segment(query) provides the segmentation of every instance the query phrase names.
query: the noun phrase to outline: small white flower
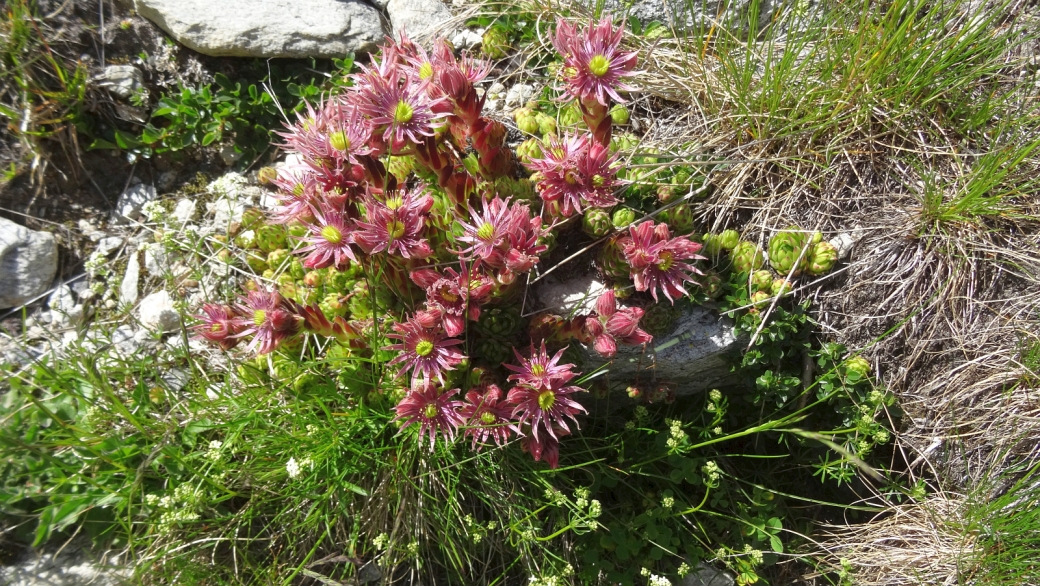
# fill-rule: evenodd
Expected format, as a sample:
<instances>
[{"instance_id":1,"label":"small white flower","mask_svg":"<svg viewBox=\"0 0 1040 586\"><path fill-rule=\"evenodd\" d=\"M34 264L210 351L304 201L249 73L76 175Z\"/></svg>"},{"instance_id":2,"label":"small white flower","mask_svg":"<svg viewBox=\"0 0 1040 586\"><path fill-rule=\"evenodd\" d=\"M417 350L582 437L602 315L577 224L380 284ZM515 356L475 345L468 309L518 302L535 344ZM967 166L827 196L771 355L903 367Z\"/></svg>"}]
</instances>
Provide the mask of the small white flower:
<instances>
[{"instance_id":1,"label":"small white flower","mask_svg":"<svg viewBox=\"0 0 1040 586\"><path fill-rule=\"evenodd\" d=\"M592 499L589 504L588 515L589 517L594 519L599 517L602 511L601 507L601 503L596 499Z\"/></svg>"},{"instance_id":2,"label":"small white flower","mask_svg":"<svg viewBox=\"0 0 1040 586\"><path fill-rule=\"evenodd\" d=\"M671 509L674 505L674 498L670 496L667 496L662 499L662 507L665 509Z\"/></svg>"},{"instance_id":3,"label":"small white flower","mask_svg":"<svg viewBox=\"0 0 1040 586\"><path fill-rule=\"evenodd\" d=\"M671 582L666 578L662 576L656 575L651 574L649 578L648 585L651 586L672 586Z\"/></svg>"},{"instance_id":4,"label":"small white flower","mask_svg":"<svg viewBox=\"0 0 1040 586\"><path fill-rule=\"evenodd\" d=\"M690 572L690 568L687 563L683 562L677 569L677 573L679 577L683 577Z\"/></svg>"},{"instance_id":5,"label":"small white flower","mask_svg":"<svg viewBox=\"0 0 1040 586\"><path fill-rule=\"evenodd\" d=\"M288 475L290 479L294 479L298 477L301 473L301 469L299 463L292 457L286 462L286 468Z\"/></svg>"}]
</instances>

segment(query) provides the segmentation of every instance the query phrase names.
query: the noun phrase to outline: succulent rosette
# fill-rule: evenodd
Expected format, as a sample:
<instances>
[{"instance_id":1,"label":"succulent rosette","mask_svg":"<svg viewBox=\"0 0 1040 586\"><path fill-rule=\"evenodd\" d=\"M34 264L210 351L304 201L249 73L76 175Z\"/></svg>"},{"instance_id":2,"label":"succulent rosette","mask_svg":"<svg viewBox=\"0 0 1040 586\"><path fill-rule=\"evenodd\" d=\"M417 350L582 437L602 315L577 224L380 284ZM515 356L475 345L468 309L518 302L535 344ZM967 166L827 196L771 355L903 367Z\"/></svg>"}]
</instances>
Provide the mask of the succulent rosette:
<instances>
[{"instance_id":1,"label":"succulent rosette","mask_svg":"<svg viewBox=\"0 0 1040 586\"><path fill-rule=\"evenodd\" d=\"M807 273L814 276L821 276L831 271L837 262L838 258L838 251L830 242L822 241L813 245L810 252L808 266L805 268Z\"/></svg>"},{"instance_id":2,"label":"succulent rosette","mask_svg":"<svg viewBox=\"0 0 1040 586\"><path fill-rule=\"evenodd\" d=\"M812 236L796 227L792 226L775 234L769 241L769 260L772 267L783 276L799 276L808 268L811 256L810 251Z\"/></svg>"}]
</instances>

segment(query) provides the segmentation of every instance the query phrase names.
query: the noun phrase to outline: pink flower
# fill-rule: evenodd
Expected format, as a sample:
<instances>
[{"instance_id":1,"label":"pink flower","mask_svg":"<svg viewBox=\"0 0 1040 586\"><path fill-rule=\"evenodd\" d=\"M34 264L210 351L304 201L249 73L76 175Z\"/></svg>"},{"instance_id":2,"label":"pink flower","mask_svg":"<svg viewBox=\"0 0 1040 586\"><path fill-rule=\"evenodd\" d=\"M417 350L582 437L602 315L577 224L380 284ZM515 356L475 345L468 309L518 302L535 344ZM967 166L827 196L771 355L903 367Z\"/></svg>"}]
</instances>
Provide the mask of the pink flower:
<instances>
[{"instance_id":1,"label":"pink flower","mask_svg":"<svg viewBox=\"0 0 1040 586\"><path fill-rule=\"evenodd\" d=\"M578 374L570 372L573 364L558 364L564 350L560 350L550 359L547 353L545 341L542 340L540 349L536 351L532 345L531 350L531 359L526 359L514 348L514 353L520 363L520 366L505 364L505 368L516 373L508 377L508 381L517 381L521 384L537 388L546 388L567 383Z\"/></svg>"},{"instance_id":2,"label":"pink flower","mask_svg":"<svg viewBox=\"0 0 1040 586\"><path fill-rule=\"evenodd\" d=\"M460 414L466 422L467 428L464 434L472 438L472 446L475 450L478 444L486 444L489 438L494 440L497 445L501 446L507 443L512 433L519 433L519 430L511 420L514 406L503 399L503 393L497 385L491 384L485 388L470 390L465 397L466 401L460 410Z\"/></svg>"},{"instance_id":3,"label":"pink flower","mask_svg":"<svg viewBox=\"0 0 1040 586\"><path fill-rule=\"evenodd\" d=\"M696 253L701 250L701 245L683 236L672 238L667 225L663 223L655 226L651 219L629 228L630 238L624 245L624 254L631 268L631 272L637 291L650 291L656 302L658 286L674 304L674 298L688 293L683 287L683 283L695 281L691 273L702 274L695 266L682 261L704 259Z\"/></svg>"},{"instance_id":4,"label":"pink flower","mask_svg":"<svg viewBox=\"0 0 1040 586\"><path fill-rule=\"evenodd\" d=\"M394 153L406 144L419 144L426 137L434 136L435 129L444 124L447 113L435 111L435 107L442 99L432 99L426 90L427 81L422 81L414 77L410 71L387 66L386 73L380 73L376 70L367 70L365 75L361 76L358 88L353 94L353 100L360 112L366 116L376 135L381 134L384 141L390 142Z\"/></svg>"},{"instance_id":5,"label":"pink flower","mask_svg":"<svg viewBox=\"0 0 1040 586\"><path fill-rule=\"evenodd\" d=\"M458 273L453 268L446 268L444 276L432 269L420 269L411 273L410 278L418 285L426 289L427 306L441 310L443 318L443 326L448 336L458 336L465 330L465 319L476 321L480 315L480 304L486 302L492 292L493 284L486 276L470 271L464 264L462 272Z\"/></svg>"},{"instance_id":6,"label":"pink flower","mask_svg":"<svg viewBox=\"0 0 1040 586\"><path fill-rule=\"evenodd\" d=\"M413 385L421 378L426 381L436 378L443 384L443 372L451 370L465 358L455 347L463 342L461 340L448 338L439 326L427 327L430 323L424 315L413 318L403 323L397 323L392 326L396 333L386 334L389 338L399 340L401 343L388 346L384 349L402 351L399 355L389 362L389 365L404 364L398 376L411 369Z\"/></svg>"},{"instance_id":7,"label":"pink flower","mask_svg":"<svg viewBox=\"0 0 1040 586\"><path fill-rule=\"evenodd\" d=\"M335 97L318 105L317 111L308 103L306 116L301 113L296 123L289 127L288 131L275 133L285 139L284 149L298 152L303 160L317 171L342 168L357 163L356 156L368 154L370 150L366 144L370 131L355 106L341 97Z\"/></svg>"},{"instance_id":8,"label":"pink flower","mask_svg":"<svg viewBox=\"0 0 1040 586\"><path fill-rule=\"evenodd\" d=\"M390 254L396 254L405 258L427 258L433 254L433 250L422 236L424 229L423 218L433 206L433 198L423 193L424 187L420 185L411 191L403 190L389 192L384 200L378 200L370 194L365 199L366 221L357 221L358 230L354 238L358 245L368 254L374 254L385 250Z\"/></svg>"},{"instance_id":9,"label":"pink flower","mask_svg":"<svg viewBox=\"0 0 1040 586\"><path fill-rule=\"evenodd\" d=\"M510 216L508 236L508 248L504 256L503 262L508 270L517 273L530 271L539 260L539 256L548 249L547 245L540 243L541 239L549 232L551 228L543 228L541 217L531 217L530 208L526 204L514 203L510 209Z\"/></svg>"},{"instance_id":10,"label":"pink flower","mask_svg":"<svg viewBox=\"0 0 1040 586\"><path fill-rule=\"evenodd\" d=\"M483 210L479 213L473 208L469 209L473 223L469 224L458 220L465 233L456 239L471 246L463 250L460 254L470 255L466 258L477 258L488 261L494 261L496 253L500 253L506 242L512 226L513 216L507 202L497 197L490 200L484 199L483 204Z\"/></svg>"},{"instance_id":11,"label":"pink flower","mask_svg":"<svg viewBox=\"0 0 1040 586\"><path fill-rule=\"evenodd\" d=\"M316 212L316 222L307 226L310 233L305 241L310 244L296 251L302 253L309 252L308 256L303 260L303 266L309 269L319 269L333 266L339 269L346 269L350 261L359 262L351 247L354 242L352 222L342 213L327 205L323 205L320 211Z\"/></svg>"},{"instance_id":12,"label":"pink flower","mask_svg":"<svg viewBox=\"0 0 1040 586\"><path fill-rule=\"evenodd\" d=\"M652 336L638 327L640 320L644 313L640 308L624 308L618 309L615 295L613 291L606 291L597 300L594 313L587 317L584 324L586 332L592 339L594 348L598 353L607 358L613 357L616 353L618 341L630 345L640 345L648 343L652 340Z\"/></svg>"},{"instance_id":13,"label":"pink flower","mask_svg":"<svg viewBox=\"0 0 1040 586\"><path fill-rule=\"evenodd\" d=\"M320 199L321 187L316 172L310 167L300 165L279 170L277 177L271 182L280 190L272 196L278 200L280 205L272 212L272 222L280 224L285 224L297 221L307 223L313 221L314 217L313 208Z\"/></svg>"},{"instance_id":14,"label":"pink flower","mask_svg":"<svg viewBox=\"0 0 1040 586\"><path fill-rule=\"evenodd\" d=\"M456 388L442 392L428 380L413 385L411 389L395 408L396 415L395 420L403 420L402 430L415 423L419 424L420 445L424 434L429 437L431 452L435 444L436 437L440 432L449 442L454 440L456 430L466 422L458 410L464 403L450 399L460 391Z\"/></svg>"},{"instance_id":15,"label":"pink flower","mask_svg":"<svg viewBox=\"0 0 1040 586\"><path fill-rule=\"evenodd\" d=\"M622 82L623 78L635 76L637 52L624 52L619 49L623 33L623 27L613 27L609 16L605 16L598 23L579 33L574 26L558 18L556 33L552 41L555 49L564 59L563 70L568 93L581 100L594 100L604 106L608 105L608 96L617 102L625 102L616 90L630 90L635 89Z\"/></svg>"},{"instance_id":16,"label":"pink flower","mask_svg":"<svg viewBox=\"0 0 1040 586\"><path fill-rule=\"evenodd\" d=\"M254 334L254 338L247 347L250 351L255 350L259 354L271 353L282 341L300 332L300 319L292 310L292 305L277 292L259 290L249 292L234 308L237 314L232 323L239 330L238 337Z\"/></svg>"},{"instance_id":17,"label":"pink flower","mask_svg":"<svg viewBox=\"0 0 1040 586\"><path fill-rule=\"evenodd\" d=\"M516 405L512 414L521 424L528 423L531 428L531 434L535 440L539 440L539 429L555 439L559 439L555 432L559 429L569 432L565 419L570 418L577 427L576 414L587 410L571 398L573 394L585 390L576 386L564 386L557 384L546 387L537 387L521 384L509 391L507 401Z\"/></svg>"},{"instance_id":18,"label":"pink flower","mask_svg":"<svg viewBox=\"0 0 1040 586\"><path fill-rule=\"evenodd\" d=\"M561 202L563 216L569 217L582 211L582 206L601 207L610 207L619 203L613 192L620 183L616 178L615 155L611 155L607 147L593 141L588 134L576 135L566 135L561 141L550 137L549 144L543 151L544 157L530 161L526 167L539 173L541 177L537 184L540 196L547 202Z\"/></svg>"},{"instance_id":19,"label":"pink flower","mask_svg":"<svg viewBox=\"0 0 1040 586\"><path fill-rule=\"evenodd\" d=\"M196 338L205 339L218 345L224 350L229 350L238 344L239 340L240 329L235 320L237 316L232 306L205 303L202 307L203 314L192 316L203 322L192 327L196 334Z\"/></svg>"}]
</instances>

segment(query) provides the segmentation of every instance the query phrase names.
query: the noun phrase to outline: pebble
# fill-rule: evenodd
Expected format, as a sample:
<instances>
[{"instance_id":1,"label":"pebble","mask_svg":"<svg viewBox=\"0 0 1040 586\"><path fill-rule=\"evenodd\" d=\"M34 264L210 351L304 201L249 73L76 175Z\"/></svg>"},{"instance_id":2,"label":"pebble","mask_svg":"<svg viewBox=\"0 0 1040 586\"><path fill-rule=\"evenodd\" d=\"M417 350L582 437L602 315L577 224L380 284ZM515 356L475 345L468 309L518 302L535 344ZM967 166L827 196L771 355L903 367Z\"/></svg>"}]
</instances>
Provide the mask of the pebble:
<instances>
[{"instance_id":1,"label":"pebble","mask_svg":"<svg viewBox=\"0 0 1040 586\"><path fill-rule=\"evenodd\" d=\"M180 324L180 316L169 293L163 289L142 299L138 311L138 315L142 325L149 329L166 332L176 329Z\"/></svg>"}]
</instances>

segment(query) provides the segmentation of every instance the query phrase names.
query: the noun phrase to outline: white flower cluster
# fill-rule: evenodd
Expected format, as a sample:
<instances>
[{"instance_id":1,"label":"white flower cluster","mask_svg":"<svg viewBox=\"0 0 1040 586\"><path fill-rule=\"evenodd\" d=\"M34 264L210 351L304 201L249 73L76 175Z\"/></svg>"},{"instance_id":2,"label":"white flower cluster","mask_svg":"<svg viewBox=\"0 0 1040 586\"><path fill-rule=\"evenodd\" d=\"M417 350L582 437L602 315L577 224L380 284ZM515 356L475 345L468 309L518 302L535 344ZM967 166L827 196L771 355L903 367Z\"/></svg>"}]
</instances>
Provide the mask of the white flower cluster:
<instances>
[{"instance_id":1,"label":"white flower cluster","mask_svg":"<svg viewBox=\"0 0 1040 586\"><path fill-rule=\"evenodd\" d=\"M550 501L553 505L560 506L566 504L567 500L565 495L561 492L554 488L550 487L545 490L544 496L546 500Z\"/></svg>"},{"instance_id":2,"label":"white flower cluster","mask_svg":"<svg viewBox=\"0 0 1040 586\"><path fill-rule=\"evenodd\" d=\"M205 459L215 462L220 461L222 457L221 449L224 443L218 440L214 440L209 443L208 449L205 454Z\"/></svg>"},{"instance_id":3,"label":"white flower cluster","mask_svg":"<svg viewBox=\"0 0 1040 586\"><path fill-rule=\"evenodd\" d=\"M665 496L662 500L662 508L669 510L674 506L675 502L674 498L670 496Z\"/></svg>"},{"instance_id":4,"label":"white flower cluster","mask_svg":"<svg viewBox=\"0 0 1040 586\"><path fill-rule=\"evenodd\" d=\"M386 547L390 537L385 533L381 533L373 539L372 543L377 551L383 551Z\"/></svg>"},{"instance_id":5,"label":"white flower cluster","mask_svg":"<svg viewBox=\"0 0 1040 586\"><path fill-rule=\"evenodd\" d=\"M181 484L174 489L173 493L160 497L154 494L148 494L144 496L145 503L151 506L164 509L159 519L158 530L163 533L168 533L178 524L198 520L199 516L195 511L195 506L198 500L199 494L197 489L188 484Z\"/></svg>"},{"instance_id":6,"label":"white flower cluster","mask_svg":"<svg viewBox=\"0 0 1040 586\"><path fill-rule=\"evenodd\" d=\"M157 201L148 201L141 207L141 213L151 222L159 222L163 219L167 212L167 211L161 202Z\"/></svg>"},{"instance_id":7,"label":"white flower cluster","mask_svg":"<svg viewBox=\"0 0 1040 586\"><path fill-rule=\"evenodd\" d=\"M757 567L763 563L763 554L761 551L754 549L750 544L744 544L744 553L748 555L752 565Z\"/></svg>"},{"instance_id":8,"label":"white flower cluster","mask_svg":"<svg viewBox=\"0 0 1040 586\"><path fill-rule=\"evenodd\" d=\"M669 432L670 437L668 439L666 443L667 447L672 450L676 450L685 443L688 438L688 434L682 429L682 422L678 420L667 420L670 429Z\"/></svg>"},{"instance_id":9,"label":"white flower cluster","mask_svg":"<svg viewBox=\"0 0 1040 586\"><path fill-rule=\"evenodd\" d=\"M676 572L679 577L685 577L689 573L691 569L689 565L685 561L677 568Z\"/></svg>"},{"instance_id":10,"label":"white flower cluster","mask_svg":"<svg viewBox=\"0 0 1040 586\"><path fill-rule=\"evenodd\" d=\"M304 469L313 470L314 464L313 460L309 457L304 458L302 461L297 462L294 457L291 457L286 463L286 470L290 479L295 479L301 475Z\"/></svg>"},{"instance_id":11,"label":"white flower cluster","mask_svg":"<svg viewBox=\"0 0 1040 586\"><path fill-rule=\"evenodd\" d=\"M109 262L106 255L95 249L90 255L84 263L84 267L87 273L94 277L98 278L107 276L110 271L109 266Z\"/></svg>"},{"instance_id":12,"label":"white flower cluster","mask_svg":"<svg viewBox=\"0 0 1040 586\"><path fill-rule=\"evenodd\" d=\"M671 582L666 578L662 576L651 574L648 581L648 586L672 586Z\"/></svg>"},{"instance_id":13,"label":"white flower cluster","mask_svg":"<svg viewBox=\"0 0 1040 586\"><path fill-rule=\"evenodd\" d=\"M705 476L705 483L712 486L716 484L720 477L718 465L713 461L708 461L701 468L702 472Z\"/></svg>"},{"instance_id":14,"label":"white flower cluster","mask_svg":"<svg viewBox=\"0 0 1040 586\"><path fill-rule=\"evenodd\" d=\"M573 567L569 562L560 570L559 574L536 577L532 576L529 580L529 586L565 586L571 582L567 579L575 573Z\"/></svg>"}]
</instances>

